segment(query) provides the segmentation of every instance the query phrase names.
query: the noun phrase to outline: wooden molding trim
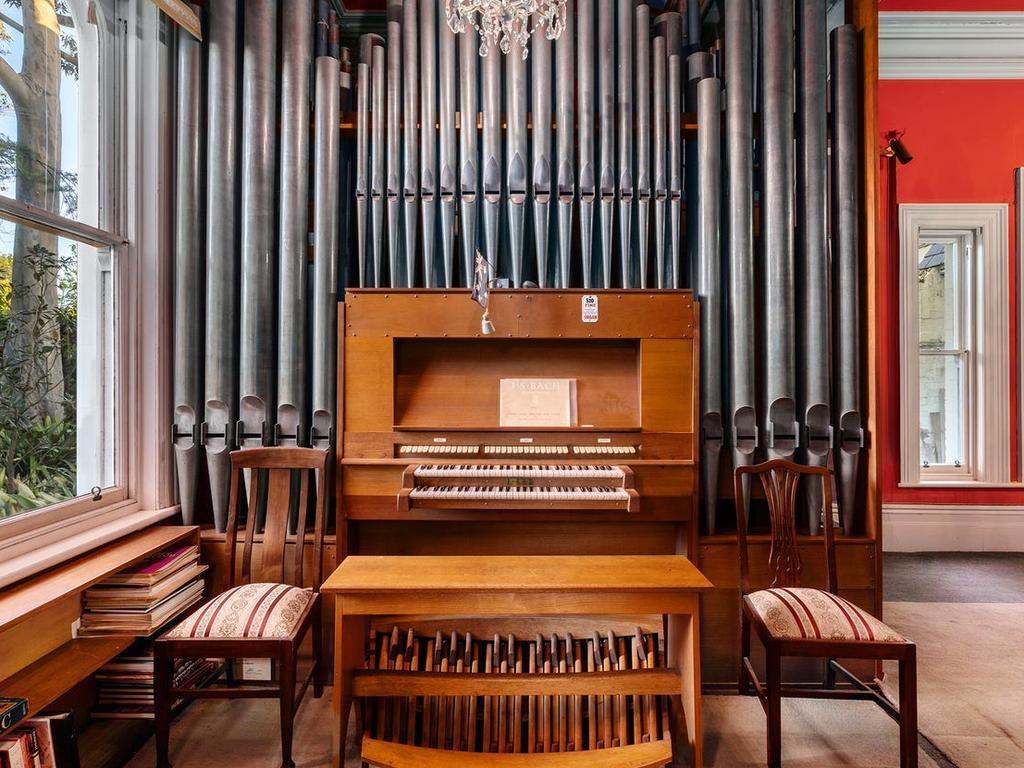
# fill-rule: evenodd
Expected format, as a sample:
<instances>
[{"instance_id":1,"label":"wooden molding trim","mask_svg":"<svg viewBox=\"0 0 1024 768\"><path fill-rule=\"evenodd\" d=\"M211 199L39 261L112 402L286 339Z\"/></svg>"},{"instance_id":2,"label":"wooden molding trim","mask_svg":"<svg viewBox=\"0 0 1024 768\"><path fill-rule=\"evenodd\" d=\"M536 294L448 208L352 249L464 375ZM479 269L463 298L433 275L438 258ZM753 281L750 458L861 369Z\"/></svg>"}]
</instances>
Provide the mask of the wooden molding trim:
<instances>
[{"instance_id":1,"label":"wooden molding trim","mask_svg":"<svg viewBox=\"0 0 1024 768\"><path fill-rule=\"evenodd\" d=\"M884 12L879 14L879 78L884 79L1015 79L1024 77L1024 12Z\"/></svg>"}]
</instances>

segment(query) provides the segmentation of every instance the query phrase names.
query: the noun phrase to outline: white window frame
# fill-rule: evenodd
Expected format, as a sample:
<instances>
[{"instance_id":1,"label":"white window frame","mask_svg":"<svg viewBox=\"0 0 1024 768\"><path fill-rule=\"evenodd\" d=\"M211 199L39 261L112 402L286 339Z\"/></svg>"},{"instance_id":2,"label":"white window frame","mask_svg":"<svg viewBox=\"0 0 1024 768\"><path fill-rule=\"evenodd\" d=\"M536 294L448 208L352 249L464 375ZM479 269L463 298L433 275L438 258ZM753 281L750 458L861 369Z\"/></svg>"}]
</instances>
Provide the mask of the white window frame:
<instances>
[{"instance_id":1,"label":"white window frame","mask_svg":"<svg viewBox=\"0 0 1024 768\"><path fill-rule=\"evenodd\" d=\"M172 277L173 136L172 117L174 29L149 0L118 0L117 27L119 44L107 52L121 59L116 83L111 83L116 109L101 113L100 133L112 146L111 161L102 169L112 181L101 189L101 205L106 207L102 230L57 217L60 228L83 240L116 248L114 283L116 287L116 328L115 405L116 413L115 486L103 490L100 499L82 496L0 521L0 587L175 514L172 459L169 452ZM19 202L0 197L2 215L37 226L54 226L47 211L18 209Z\"/></svg>"},{"instance_id":2,"label":"white window frame","mask_svg":"<svg viewBox=\"0 0 1024 768\"><path fill-rule=\"evenodd\" d=\"M899 207L900 243L900 486L971 485L1004 485L1010 483L1010 424L1006 407L1010 401L1009 288L1008 205L1002 204L906 204ZM922 469L920 451L920 397L918 293L919 244L923 232L930 234L973 232L973 252L968 260L967 288L973 294L966 312L970 337L964 372L966 422L964 431L966 467Z\"/></svg>"}]
</instances>

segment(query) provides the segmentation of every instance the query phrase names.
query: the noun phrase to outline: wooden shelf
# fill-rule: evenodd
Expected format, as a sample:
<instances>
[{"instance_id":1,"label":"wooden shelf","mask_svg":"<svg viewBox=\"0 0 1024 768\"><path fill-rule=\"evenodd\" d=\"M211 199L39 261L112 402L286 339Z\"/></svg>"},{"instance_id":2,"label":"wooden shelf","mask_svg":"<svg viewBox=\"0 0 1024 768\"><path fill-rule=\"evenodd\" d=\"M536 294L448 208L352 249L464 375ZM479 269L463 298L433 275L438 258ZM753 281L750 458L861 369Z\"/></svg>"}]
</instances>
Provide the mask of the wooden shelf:
<instances>
[{"instance_id":1,"label":"wooden shelf","mask_svg":"<svg viewBox=\"0 0 1024 768\"><path fill-rule=\"evenodd\" d=\"M38 713L131 645L135 638L131 636L110 636L73 639L14 675L0 682L0 697L18 697L28 699L28 718Z\"/></svg>"},{"instance_id":2,"label":"wooden shelf","mask_svg":"<svg viewBox=\"0 0 1024 768\"><path fill-rule=\"evenodd\" d=\"M91 552L0 592L0 630L4 630L72 595L80 593L106 576L123 569L165 548L196 534L198 528L194 526L154 526L128 536L116 542Z\"/></svg>"}]
</instances>

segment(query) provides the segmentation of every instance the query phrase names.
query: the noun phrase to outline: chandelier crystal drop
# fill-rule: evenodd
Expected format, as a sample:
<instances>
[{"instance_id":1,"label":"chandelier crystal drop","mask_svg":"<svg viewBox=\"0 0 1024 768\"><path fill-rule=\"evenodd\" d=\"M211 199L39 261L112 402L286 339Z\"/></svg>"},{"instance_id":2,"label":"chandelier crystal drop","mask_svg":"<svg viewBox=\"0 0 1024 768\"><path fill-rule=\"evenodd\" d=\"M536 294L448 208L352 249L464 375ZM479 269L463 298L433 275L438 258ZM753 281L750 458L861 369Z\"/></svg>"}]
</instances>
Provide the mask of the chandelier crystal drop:
<instances>
[{"instance_id":1,"label":"chandelier crystal drop","mask_svg":"<svg viewBox=\"0 0 1024 768\"><path fill-rule=\"evenodd\" d=\"M446 16L449 27L455 34L466 33L468 27L472 27L481 36L480 57L486 57L491 46L496 46L506 55L517 45L522 52L522 59L526 59L528 55L528 40L535 30L544 28L547 39L554 40L561 35L566 23L566 0L446 0Z\"/></svg>"}]
</instances>

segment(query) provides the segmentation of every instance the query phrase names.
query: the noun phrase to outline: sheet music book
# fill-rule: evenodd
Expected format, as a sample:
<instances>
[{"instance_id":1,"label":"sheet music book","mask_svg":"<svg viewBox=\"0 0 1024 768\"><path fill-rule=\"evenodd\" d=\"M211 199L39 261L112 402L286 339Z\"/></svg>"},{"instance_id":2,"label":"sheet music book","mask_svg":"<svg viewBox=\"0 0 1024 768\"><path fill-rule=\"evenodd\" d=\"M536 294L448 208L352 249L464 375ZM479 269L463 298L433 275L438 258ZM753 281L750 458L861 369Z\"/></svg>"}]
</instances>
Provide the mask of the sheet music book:
<instances>
[{"instance_id":1,"label":"sheet music book","mask_svg":"<svg viewBox=\"0 0 1024 768\"><path fill-rule=\"evenodd\" d=\"M500 415L499 426L504 427L573 427L576 422L576 379L522 378L522 379L500 379Z\"/></svg>"}]
</instances>

